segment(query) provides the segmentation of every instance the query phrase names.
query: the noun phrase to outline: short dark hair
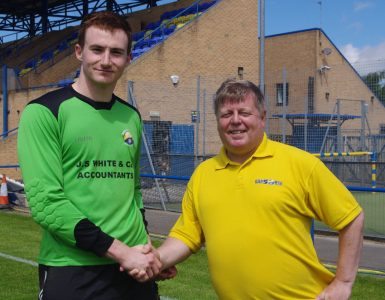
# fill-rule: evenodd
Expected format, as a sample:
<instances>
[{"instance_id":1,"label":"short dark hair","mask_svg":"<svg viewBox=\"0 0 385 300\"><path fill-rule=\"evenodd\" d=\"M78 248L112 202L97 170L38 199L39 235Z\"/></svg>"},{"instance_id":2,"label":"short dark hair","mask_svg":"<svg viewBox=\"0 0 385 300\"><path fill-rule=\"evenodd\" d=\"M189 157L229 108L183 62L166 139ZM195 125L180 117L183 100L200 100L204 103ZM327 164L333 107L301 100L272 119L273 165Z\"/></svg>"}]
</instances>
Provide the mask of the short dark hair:
<instances>
[{"instance_id":1,"label":"short dark hair","mask_svg":"<svg viewBox=\"0 0 385 300\"><path fill-rule=\"evenodd\" d=\"M237 103L243 101L247 95L252 94L254 99L254 103L259 112L261 113L265 111L264 100L263 94L259 88L255 84L251 82L246 80L228 79L221 84L215 95L214 100L214 111L216 116L218 117L219 110L222 105L227 101L235 102Z\"/></svg>"},{"instance_id":2,"label":"short dark hair","mask_svg":"<svg viewBox=\"0 0 385 300\"><path fill-rule=\"evenodd\" d=\"M128 45L127 51L129 55L131 52L132 36L132 32L131 27L128 22L126 18L115 13L110 11L97 11L99 12L94 12L86 16L81 23L80 28L78 34L78 44L82 47L84 47L85 40L85 36L86 32L89 27L94 26L104 30L115 31L113 30L119 29L123 30L126 34L128 39Z\"/></svg>"}]
</instances>

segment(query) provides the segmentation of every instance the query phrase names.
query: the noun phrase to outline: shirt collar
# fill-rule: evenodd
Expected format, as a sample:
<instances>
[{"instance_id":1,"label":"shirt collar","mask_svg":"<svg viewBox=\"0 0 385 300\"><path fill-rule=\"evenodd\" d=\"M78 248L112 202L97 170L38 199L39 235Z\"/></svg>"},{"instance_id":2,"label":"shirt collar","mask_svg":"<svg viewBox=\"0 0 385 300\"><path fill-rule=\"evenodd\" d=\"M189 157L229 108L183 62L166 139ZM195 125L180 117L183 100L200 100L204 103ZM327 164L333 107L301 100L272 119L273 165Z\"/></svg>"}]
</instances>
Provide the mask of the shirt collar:
<instances>
[{"instance_id":1,"label":"shirt collar","mask_svg":"<svg viewBox=\"0 0 385 300\"><path fill-rule=\"evenodd\" d=\"M274 155L274 146L271 140L268 139L266 134L265 132L262 141L256 150L250 158L246 161L244 162L246 163L250 160L256 158L262 158L272 156ZM219 153L216 157L216 169L222 169L226 168L229 164L236 165L238 164L234 162L233 162L229 159L227 155L224 147L222 146Z\"/></svg>"}]
</instances>

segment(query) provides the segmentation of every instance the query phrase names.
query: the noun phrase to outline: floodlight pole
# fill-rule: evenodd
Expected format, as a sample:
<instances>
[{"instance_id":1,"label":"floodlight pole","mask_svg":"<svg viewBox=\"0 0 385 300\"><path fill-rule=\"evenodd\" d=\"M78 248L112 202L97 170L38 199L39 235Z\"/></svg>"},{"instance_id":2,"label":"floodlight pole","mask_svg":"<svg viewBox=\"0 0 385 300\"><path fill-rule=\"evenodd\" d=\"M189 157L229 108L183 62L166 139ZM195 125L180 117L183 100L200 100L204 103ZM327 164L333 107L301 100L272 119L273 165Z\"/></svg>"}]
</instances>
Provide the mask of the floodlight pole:
<instances>
[{"instance_id":1,"label":"floodlight pole","mask_svg":"<svg viewBox=\"0 0 385 300\"><path fill-rule=\"evenodd\" d=\"M268 122L269 112L268 98L265 92L265 0L259 0L259 6L258 4L259 12L259 87L264 97L265 102L266 116L266 120L265 131L269 136L269 120Z\"/></svg>"},{"instance_id":2,"label":"floodlight pole","mask_svg":"<svg viewBox=\"0 0 385 300\"><path fill-rule=\"evenodd\" d=\"M260 51L259 55L260 61L259 72L260 70L259 82L259 86L261 90L263 95L265 95L264 69L265 68L264 64L265 58L265 1L263 0L259 0L259 45Z\"/></svg>"}]
</instances>

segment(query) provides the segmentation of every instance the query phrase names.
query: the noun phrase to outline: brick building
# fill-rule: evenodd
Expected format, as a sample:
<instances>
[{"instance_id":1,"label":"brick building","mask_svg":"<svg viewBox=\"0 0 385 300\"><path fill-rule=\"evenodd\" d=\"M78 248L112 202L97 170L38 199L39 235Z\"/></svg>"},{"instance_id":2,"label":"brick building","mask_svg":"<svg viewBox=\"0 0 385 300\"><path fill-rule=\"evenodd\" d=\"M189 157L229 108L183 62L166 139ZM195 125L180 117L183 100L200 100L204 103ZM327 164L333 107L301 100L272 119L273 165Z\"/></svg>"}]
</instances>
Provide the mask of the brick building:
<instances>
[{"instance_id":1,"label":"brick building","mask_svg":"<svg viewBox=\"0 0 385 300\"><path fill-rule=\"evenodd\" d=\"M239 77L259 83L258 1L240 0L221 0L201 15L186 24L167 38L134 60L126 70L116 89L116 94L124 99L135 100L144 121L166 121L176 125L184 125L195 134L187 138L195 154L203 155L215 153L219 150L220 142L216 133L216 127L211 102L213 94L223 80L230 77ZM367 87L356 72L322 30L318 29L310 29L266 37L265 44L265 93L268 106L268 132L274 135L282 134L283 128L288 136L293 135L293 127L288 126L288 121L279 116L293 114L334 114L338 102L340 113L361 117L365 107L365 132L369 127L372 135L378 133L385 111L384 107ZM79 64L72 53L63 57L54 64L40 72L30 72L21 78L25 89L8 92L8 129L17 128L23 108L28 102L54 88L53 87L31 88L60 81L77 71ZM195 1L185 0L133 13L128 16L134 32L142 30L146 24L158 20L163 12L191 5ZM0 165L17 164L16 143L17 135L11 135L0 142ZM362 133L362 118L353 118L340 125L345 130L354 130ZM20 179L19 169L8 169L6 175ZM178 84L173 84L170 78L173 74L179 77ZM197 112L200 122L194 122Z\"/></svg>"}]
</instances>

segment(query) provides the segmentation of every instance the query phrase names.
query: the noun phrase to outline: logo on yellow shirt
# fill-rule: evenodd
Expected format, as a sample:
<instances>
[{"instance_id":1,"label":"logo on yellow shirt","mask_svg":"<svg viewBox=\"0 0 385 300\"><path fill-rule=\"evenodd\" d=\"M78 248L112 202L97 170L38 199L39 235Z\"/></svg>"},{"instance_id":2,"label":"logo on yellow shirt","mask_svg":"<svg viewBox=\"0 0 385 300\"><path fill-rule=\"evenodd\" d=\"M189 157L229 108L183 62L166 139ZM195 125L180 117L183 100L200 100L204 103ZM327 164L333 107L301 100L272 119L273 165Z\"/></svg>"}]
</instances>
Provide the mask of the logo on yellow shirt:
<instances>
[{"instance_id":1,"label":"logo on yellow shirt","mask_svg":"<svg viewBox=\"0 0 385 300\"><path fill-rule=\"evenodd\" d=\"M280 181L275 180L271 179L257 179L256 178L255 183L258 184L273 185L282 186L282 182Z\"/></svg>"}]
</instances>

